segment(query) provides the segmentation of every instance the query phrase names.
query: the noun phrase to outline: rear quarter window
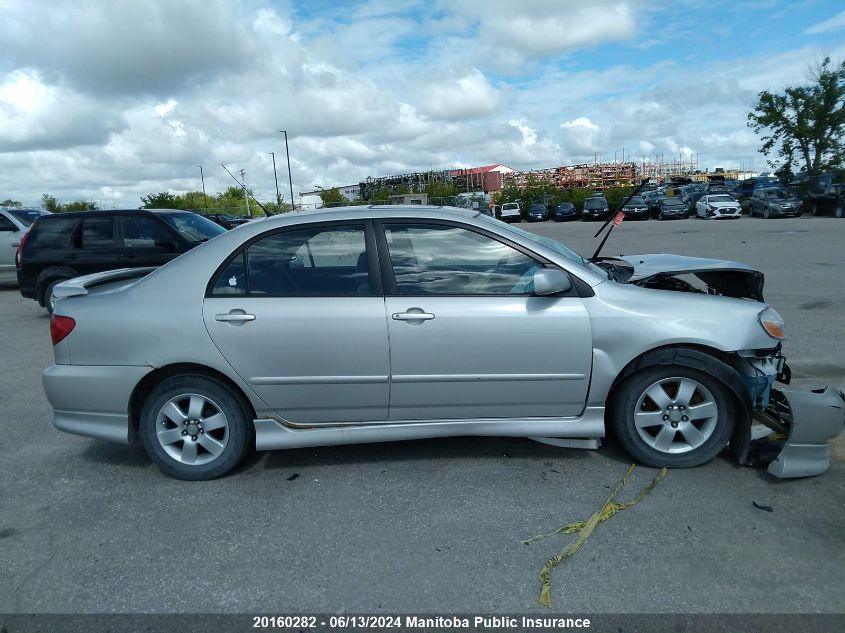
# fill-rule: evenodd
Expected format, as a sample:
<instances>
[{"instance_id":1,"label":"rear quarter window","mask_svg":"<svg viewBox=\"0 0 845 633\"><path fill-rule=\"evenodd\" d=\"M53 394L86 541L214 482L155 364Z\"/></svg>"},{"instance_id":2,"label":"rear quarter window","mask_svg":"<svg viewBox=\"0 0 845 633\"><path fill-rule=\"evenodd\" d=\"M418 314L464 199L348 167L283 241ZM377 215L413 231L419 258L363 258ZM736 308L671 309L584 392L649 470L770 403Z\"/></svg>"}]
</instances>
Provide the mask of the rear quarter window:
<instances>
[{"instance_id":1,"label":"rear quarter window","mask_svg":"<svg viewBox=\"0 0 845 633\"><path fill-rule=\"evenodd\" d=\"M37 248L65 248L69 246L71 237L72 237L80 221L78 218L52 218L48 219L41 219L35 222L25 243L27 252Z\"/></svg>"}]
</instances>

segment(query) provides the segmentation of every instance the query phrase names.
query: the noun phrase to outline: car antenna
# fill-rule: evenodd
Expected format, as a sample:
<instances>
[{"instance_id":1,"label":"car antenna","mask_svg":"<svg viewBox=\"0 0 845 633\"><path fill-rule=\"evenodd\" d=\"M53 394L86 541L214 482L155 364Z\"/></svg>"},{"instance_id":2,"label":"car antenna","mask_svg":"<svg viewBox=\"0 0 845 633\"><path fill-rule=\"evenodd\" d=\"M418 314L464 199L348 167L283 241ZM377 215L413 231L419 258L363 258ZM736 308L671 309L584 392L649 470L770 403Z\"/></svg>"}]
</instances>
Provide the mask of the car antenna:
<instances>
[{"instance_id":1,"label":"car antenna","mask_svg":"<svg viewBox=\"0 0 845 633\"><path fill-rule=\"evenodd\" d=\"M622 214L624 219L623 207L650 181L647 179L643 179L639 185L634 190L622 203L618 212L610 217L598 231L594 236L594 238L599 236L604 229L610 225L610 227L591 258L589 258L589 261L593 262L597 261L599 253L607 240L614 226L618 225L622 220L620 217L619 222L614 221L618 218L619 214Z\"/></svg>"},{"instance_id":2,"label":"car antenna","mask_svg":"<svg viewBox=\"0 0 845 633\"><path fill-rule=\"evenodd\" d=\"M244 191L246 195L252 198L255 203L260 207L265 214L266 217L271 217L271 215L263 205L253 196L249 192L246 188L226 167L227 166L220 164L227 172Z\"/></svg>"}]
</instances>

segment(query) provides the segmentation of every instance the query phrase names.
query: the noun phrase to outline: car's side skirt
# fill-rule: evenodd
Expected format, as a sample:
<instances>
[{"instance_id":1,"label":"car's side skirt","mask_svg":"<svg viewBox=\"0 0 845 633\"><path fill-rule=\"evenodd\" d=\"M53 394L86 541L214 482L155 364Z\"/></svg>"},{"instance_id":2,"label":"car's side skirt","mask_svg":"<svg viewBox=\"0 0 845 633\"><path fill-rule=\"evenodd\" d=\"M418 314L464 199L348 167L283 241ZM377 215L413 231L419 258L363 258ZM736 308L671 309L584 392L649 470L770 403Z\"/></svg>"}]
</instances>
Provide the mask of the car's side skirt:
<instances>
[{"instance_id":1,"label":"car's side skirt","mask_svg":"<svg viewBox=\"0 0 845 633\"><path fill-rule=\"evenodd\" d=\"M373 424L328 426L324 425L304 426L269 418L254 419L256 437L256 450L265 450L393 441L460 436L550 437L563 438L597 438L605 436L604 406L586 407L583 415L576 417L508 419L415 420Z\"/></svg>"}]
</instances>

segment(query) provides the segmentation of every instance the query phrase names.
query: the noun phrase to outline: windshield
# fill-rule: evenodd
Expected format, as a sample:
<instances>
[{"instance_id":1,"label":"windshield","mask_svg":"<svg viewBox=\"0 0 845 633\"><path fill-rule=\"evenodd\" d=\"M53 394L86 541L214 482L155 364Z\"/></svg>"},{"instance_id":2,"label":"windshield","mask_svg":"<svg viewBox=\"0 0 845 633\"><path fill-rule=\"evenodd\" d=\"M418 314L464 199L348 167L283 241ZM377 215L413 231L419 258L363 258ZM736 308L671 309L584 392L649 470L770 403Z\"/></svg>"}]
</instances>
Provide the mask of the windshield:
<instances>
[{"instance_id":1,"label":"windshield","mask_svg":"<svg viewBox=\"0 0 845 633\"><path fill-rule=\"evenodd\" d=\"M788 199L793 197L789 193L783 190L774 190L769 192L769 197L773 198L782 199Z\"/></svg>"},{"instance_id":2,"label":"windshield","mask_svg":"<svg viewBox=\"0 0 845 633\"><path fill-rule=\"evenodd\" d=\"M645 201L643 197L641 196L635 196L631 198L631 200L626 204L631 205L644 205Z\"/></svg>"},{"instance_id":3,"label":"windshield","mask_svg":"<svg viewBox=\"0 0 845 633\"><path fill-rule=\"evenodd\" d=\"M7 209L8 212L26 226L30 226L38 217L48 214L50 212L33 209Z\"/></svg>"},{"instance_id":4,"label":"windshield","mask_svg":"<svg viewBox=\"0 0 845 633\"><path fill-rule=\"evenodd\" d=\"M730 203L735 202L733 198L727 195L713 195L708 198L710 202L725 202Z\"/></svg>"},{"instance_id":5,"label":"windshield","mask_svg":"<svg viewBox=\"0 0 845 633\"><path fill-rule=\"evenodd\" d=\"M195 242L204 241L226 232L224 228L212 221L206 218L193 213L163 213L158 216L175 229L190 242Z\"/></svg>"},{"instance_id":6,"label":"windshield","mask_svg":"<svg viewBox=\"0 0 845 633\"><path fill-rule=\"evenodd\" d=\"M607 206L607 203L605 199L587 199L585 202L585 207L590 209L599 208L603 208Z\"/></svg>"},{"instance_id":7,"label":"windshield","mask_svg":"<svg viewBox=\"0 0 845 633\"><path fill-rule=\"evenodd\" d=\"M664 206L670 206L685 207L684 203L680 200L676 198L667 198L661 201Z\"/></svg>"}]
</instances>

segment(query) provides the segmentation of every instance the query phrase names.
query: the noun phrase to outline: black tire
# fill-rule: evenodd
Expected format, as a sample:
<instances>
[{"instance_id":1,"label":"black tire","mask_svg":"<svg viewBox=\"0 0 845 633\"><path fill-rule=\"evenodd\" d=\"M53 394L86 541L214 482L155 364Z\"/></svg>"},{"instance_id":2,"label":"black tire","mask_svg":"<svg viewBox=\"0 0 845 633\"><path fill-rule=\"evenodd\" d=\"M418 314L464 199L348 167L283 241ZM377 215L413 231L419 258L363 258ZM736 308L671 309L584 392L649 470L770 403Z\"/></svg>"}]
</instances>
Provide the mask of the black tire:
<instances>
[{"instance_id":1,"label":"black tire","mask_svg":"<svg viewBox=\"0 0 845 633\"><path fill-rule=\"evenodd\" d=\"M834 216L841 219L841 218L845 217L845 207L841 204L835 208L834 212Z\"/></svg>"},{"instance_id":2,"label":"black tire","mask_svg":"<svg viewBox=\"0 0 845 633\"><path fill-rule=\"evenodd\" d=\"M770 219L771 217L771 213L768 207L764 207L762 214L764 219Z\"/></svg>"},{"instance_id":3,"label":"black tire","mask_svg":"<svg viewBox=\"0 0 845 633\"><path fill-rule=\"evenodd\" d=\"M60 283L68 279L62 278L58 278L50 281L45 288L44 293L44 299L43 304L48 313L48 314L52 315L53 311L53 306L51 302L51 298L54 287Z\"/></svg>"},{"instance_id":4,"label":"black tire","mask_svg":"<svg viewBox=\"0 0 845 633\"><path fill-rule=\"evenodd\" d=\"M254 432L248 409L240 397L224 384L212 378L200 375L184 375L166 379L155 388L143 404L140 415L139 430L140 439L147 453L165 475L178 479L196 481L213 479L225 475L237 466L254 446ZM213 418L218 419L215 413L222 413L226 423L225 429L217 428L209 430L207 436L201 424L186 427L196 434L194 440L190 435L170 441L167 451L159 437L159 433L179 431L181 426L163 414L163 407L173 401L180 410L191 413L192 396L206 400L200 409L201 413L196 419L209 421ZM216 455L203 446L211 438L224 448L214 447L221 452ZM187 461L191 458L186 452L193 453L196 464L184 463L175 457L173 453L181 454ZM188 443L195 445L188 452Z\"/></svg>"},{"instance_id":5,"label":"black tire","mask_svg":"<svg viewBox=\"0 0 845 633\"><path fill-rule=\"evenodd\" d=\"M613 417L612 424L622 446L637 461L652 467L689 468L707 463L720 453L727 444L733 432L733 415L734 401L730 390L722 383L708 374L692 368L676 365L662 365L644 368L626 379L616 390L610 409ZM673 420L664 421L660 418L656 424L638 430L635 417L640 399L644 399L639 410L640 415L652 415L662 418L662 413L652 400L646 396L646 390L665 380L670 390L674 379L678 379L679 389L681 380L688 379L698 384L691 404L698 406L712 400L718 415L702 420L676 421L677 431L669 426ZM674 438L680 440L668 450L659 450L646 441L640 432L649 437L654 431L654 441L664 428L667 433L674 433ZM699 446L686 448L681 445L688 441L682 432L686 425L692 425L706 439ZM682 452L668 452L673 449Z\"/></svg>"}]
</instances>

